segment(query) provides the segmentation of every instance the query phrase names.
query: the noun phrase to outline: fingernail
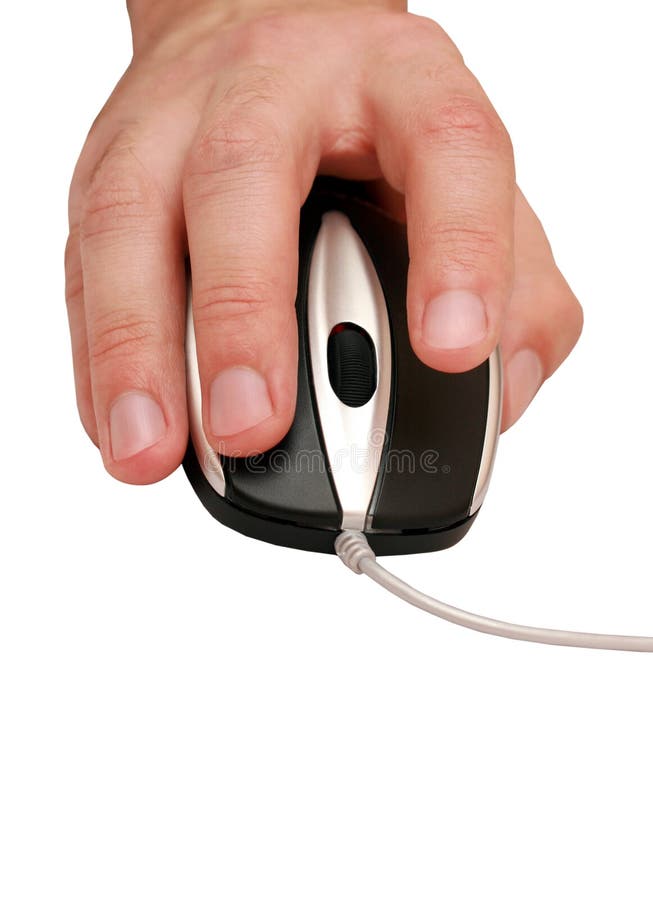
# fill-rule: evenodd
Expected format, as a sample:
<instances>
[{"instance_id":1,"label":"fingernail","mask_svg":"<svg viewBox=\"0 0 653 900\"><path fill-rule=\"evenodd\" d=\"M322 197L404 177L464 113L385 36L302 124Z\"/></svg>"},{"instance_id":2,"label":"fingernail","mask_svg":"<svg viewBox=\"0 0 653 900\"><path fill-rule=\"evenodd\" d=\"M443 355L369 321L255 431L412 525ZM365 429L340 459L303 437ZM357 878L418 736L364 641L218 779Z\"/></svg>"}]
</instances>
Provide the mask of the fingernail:
<instances>
[{"instance_id":1,"label":"fingernail","mask_svg":"<svg viewBox=\"0 0 653 900\"><path fill-rule=\"evenodd\" d=\"M216 376L211 386L210 395L210 422L213 433L219 436L233 435L251 428L272 415L273 409L266 382L260 373L250 367L233 367L223 371Z\"/></svg>"},{"instance_id":2,"label":"fingernail","mask_svg":"<svg viewBox=\"0 0 653 900\"><path fill-rule=\"evenodd\" d=\"M424 341L433 348L450 350L463 348L478 343L486 336L488 327L486 309L482 298L473 292L458 289L446 291L433 298L427 303L423 317L422 330Z\"/></svg>"},{"instance_id":3,"label":"fingernail","mask_svg":"<svg viewBox=\"0 0 653 900\"><path fill-rule=\"evenodd\" d=\"M110 409L109 422L112 455L114 460L120 461L131 457L161 440L166 433L166 423L161 407L150 395L138 392L128 392L119 396Z\"/></svg>"},{"instance_id":4,"label":"fingernail","mask_svg":"<svg viewBox=\"0 0 653 900\"><path fill-rule=\"evenodd\" d=\"M539 389L543 381L543 368L539 357L532 349L524 349L519 351L511 358L506 367L506 374L509 424L514 423L522 414L528 406Z\"/></svg>"}]
</instances>

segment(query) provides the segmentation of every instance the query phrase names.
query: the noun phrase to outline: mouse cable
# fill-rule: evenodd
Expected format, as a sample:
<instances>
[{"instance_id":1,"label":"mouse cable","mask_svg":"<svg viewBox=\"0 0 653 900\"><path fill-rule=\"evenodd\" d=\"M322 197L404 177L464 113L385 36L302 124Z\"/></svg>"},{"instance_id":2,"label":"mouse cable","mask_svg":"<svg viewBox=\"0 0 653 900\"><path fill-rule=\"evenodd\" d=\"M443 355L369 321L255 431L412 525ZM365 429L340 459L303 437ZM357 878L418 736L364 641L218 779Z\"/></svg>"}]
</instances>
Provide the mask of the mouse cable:
<instances>
[{"instance_id":1,"label":"mouse cable","mask_svg":"<svg viewBox=\"0 0 653 900\"><path fill-rule=\"evenodd\" d=\"M596 649L648 652L653 652L653 637L600 634L534 627L510 623L475 614L444 603L418 590L391 573L377 562L376 557L364 535L354 531L342 531L335 540L335 550L340 559L356 574L364 574L395 595L424 611L455 624L481 632L507 638L544 644Z\"/></svg>"}]
</instances>

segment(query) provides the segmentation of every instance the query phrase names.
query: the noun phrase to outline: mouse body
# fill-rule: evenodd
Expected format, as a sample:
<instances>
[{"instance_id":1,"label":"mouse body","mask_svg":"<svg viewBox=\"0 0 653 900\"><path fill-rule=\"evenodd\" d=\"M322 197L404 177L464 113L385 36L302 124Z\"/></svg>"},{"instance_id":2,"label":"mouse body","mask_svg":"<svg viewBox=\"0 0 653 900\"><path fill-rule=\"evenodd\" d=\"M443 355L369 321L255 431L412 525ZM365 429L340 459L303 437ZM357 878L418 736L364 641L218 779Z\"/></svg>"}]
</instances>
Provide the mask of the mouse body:
<instances>
[{"instance_id":1,"label":"mouse body","mask_svg":"<svg viewBox=\"0 0 653 900\"><path fill-rule=\"evenodd\" d=\"M502 386L499 350L474 370L458 374L438 372L421 362L410 347L406 311L408 253L406 227L363 198L354 183L319 177L301 211L296 308L299 344L296 414L289 432L276 447L256 457L238 458L220 456L210 445L203 430L201 394L193 327L190 289L186 344L190 438L183 466L192 485L208 511L222 523L252 537L295 548L333 553L335 537L343 530L362 531L378 556L445 549L461 539L474 521L487 490L500 431Z\"/></svg>"}]
</instances>

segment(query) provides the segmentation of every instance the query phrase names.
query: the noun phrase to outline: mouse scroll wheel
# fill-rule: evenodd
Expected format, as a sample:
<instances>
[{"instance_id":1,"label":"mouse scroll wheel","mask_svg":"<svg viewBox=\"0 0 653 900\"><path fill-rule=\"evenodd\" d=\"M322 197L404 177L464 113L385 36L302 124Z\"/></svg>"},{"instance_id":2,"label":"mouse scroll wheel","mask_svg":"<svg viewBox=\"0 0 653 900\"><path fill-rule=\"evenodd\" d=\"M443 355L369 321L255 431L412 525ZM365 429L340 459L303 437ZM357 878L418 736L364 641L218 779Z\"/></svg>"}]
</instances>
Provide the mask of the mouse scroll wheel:
<instances>
[{"instance_id":1,"label":"mouse scroll wheel","mask_svg":"<svg viewBox=\"0 0 653 900\"><path fill-rule=\"evenodd\" d=\"M328 339L327 352L328 373L331 387L342 403L350 407L362 407L373 397L377 384L377 368L375 348L372 339L366 331L353 323L343 322L333 328Z\"/></svg>"}]
</instances>

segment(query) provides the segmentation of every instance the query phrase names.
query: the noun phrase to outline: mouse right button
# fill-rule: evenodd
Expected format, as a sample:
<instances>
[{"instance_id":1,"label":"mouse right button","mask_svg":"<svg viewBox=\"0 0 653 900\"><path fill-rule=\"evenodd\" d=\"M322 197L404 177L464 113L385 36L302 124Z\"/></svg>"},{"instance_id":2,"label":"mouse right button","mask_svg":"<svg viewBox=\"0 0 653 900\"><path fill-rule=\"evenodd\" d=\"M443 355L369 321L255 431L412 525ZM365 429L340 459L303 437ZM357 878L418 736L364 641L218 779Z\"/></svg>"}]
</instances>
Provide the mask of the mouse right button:
<instances>
[{"instance_id":1,"label":"mouse right button","mask_svg":"<svg viewBox=\"0 0 653 900\"><path fill-rule=\"evenodd\" d=\"M478 510L486 489L497 440L501 406L497 399L497 382L500 378L498 354L471 371L454 374L439 372L423 364L409 348L405 318L395 309L394 330L396 354L394 412L393 424L382 467L381 479L372 514L372 528L387 531L400 531L445 529L463 521Z\"/></svg>"}]
</instances>

